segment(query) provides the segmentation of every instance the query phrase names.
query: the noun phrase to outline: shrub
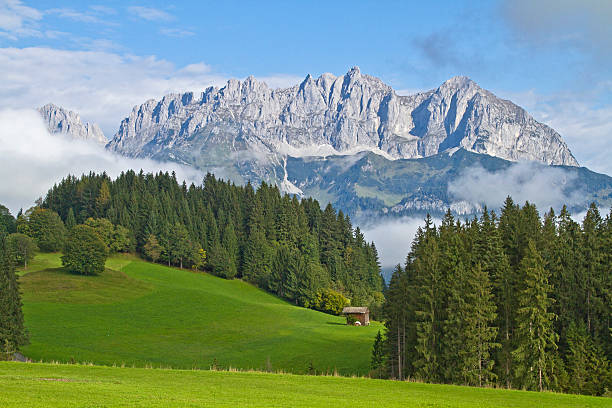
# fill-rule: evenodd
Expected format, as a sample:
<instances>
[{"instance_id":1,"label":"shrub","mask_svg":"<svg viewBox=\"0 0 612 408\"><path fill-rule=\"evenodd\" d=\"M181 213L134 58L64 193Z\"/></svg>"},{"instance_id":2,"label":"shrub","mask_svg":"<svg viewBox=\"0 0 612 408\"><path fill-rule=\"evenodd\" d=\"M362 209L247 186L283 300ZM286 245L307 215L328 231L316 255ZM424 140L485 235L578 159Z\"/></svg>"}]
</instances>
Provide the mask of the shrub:
<instances>
[{"instance_id":1,"label":"shrub","mask_svg":"<svg viewBox=\"0 0 612 408\"><path fill-rule=\"evenodd\" d=\"M19 232L31 236L35 241L40 250L44 252L53 252L60 251L63 247L66 231L65 227L61 219L57 213L48 209L38 208L34 208L27 211L23 219L19 219L18 226Z\"/></svg>"},{"instance_id":2,"label":"shrub","mask_svg":"<svg viewBox=\"0 0 612 408\"><path fill-rule=\"evenodd\" d=\"M71 229L62 258L62 263L67 270L73 273L88 275L95 275L103 273L108 252L106 246L94 229L86 225L78 225Z\"/></svg>"},{"instance_id":3,"label":"shrub","mask_svg":"<svg viewBox=\"0 0 612 408\"><path fill-rule=\"evenodd\" d=\"M338 292L331 289L323 289L318 292L316 296L314 304L314 308L321 311L337 315L341 314L344 307L351 303L345 296Z\"/></svg>"},{"instance_id":4,"label":"shrub","mask_svg":"<svg viewBox=\"0 0 612 408\"><path fill-rule=\"evenodd\" d=\"M16 264L23 265L26 270L27 268L27 262L33 259L38 248L32 238L24 234L18 233L13 233L8 236L7 241L7 245L13 261Z\"/></svg>"}]
</instances>

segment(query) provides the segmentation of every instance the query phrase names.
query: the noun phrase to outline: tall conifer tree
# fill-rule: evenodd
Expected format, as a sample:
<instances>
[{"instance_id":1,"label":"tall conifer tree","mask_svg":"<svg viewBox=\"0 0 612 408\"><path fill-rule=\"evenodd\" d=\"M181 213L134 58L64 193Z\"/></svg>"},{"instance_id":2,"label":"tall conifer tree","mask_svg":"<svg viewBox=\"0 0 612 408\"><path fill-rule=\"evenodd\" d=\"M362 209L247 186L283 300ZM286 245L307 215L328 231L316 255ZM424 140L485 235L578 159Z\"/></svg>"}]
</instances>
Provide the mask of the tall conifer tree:
<instances>
[{"instance_id":1,"label":"tall conifer tree","mask_svg":"<svg viewBox=\"0 0 612 408\"><path fill-rule=\"evenodd\" d=\"M548 372L553 355L557 348L558 335L553 331L553 321L557 316L550 311L553 300L549 297L552 289L549 283L549 274L544 268L543 261L533 242L529 240L524 257L520 265L521 274L524 279L524 287L519 294L519 308L517 312L517 347L513 354L516 363L515 368L515 374L520 386L529 389L537 389L542 391L552 379L549 376L553 373Z\"/></svg>"}]
</instances>

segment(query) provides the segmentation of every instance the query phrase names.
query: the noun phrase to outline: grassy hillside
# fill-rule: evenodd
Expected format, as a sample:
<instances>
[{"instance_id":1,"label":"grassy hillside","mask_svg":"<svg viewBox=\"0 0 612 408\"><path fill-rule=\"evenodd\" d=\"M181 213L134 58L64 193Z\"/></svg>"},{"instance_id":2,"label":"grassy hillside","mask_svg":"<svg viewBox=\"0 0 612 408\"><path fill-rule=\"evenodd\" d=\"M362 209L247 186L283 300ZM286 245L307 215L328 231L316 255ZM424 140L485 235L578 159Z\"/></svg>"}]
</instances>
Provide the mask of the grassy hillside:
<instances>
[{"instance_id":1,"label":"grassy hillside","mask_svg":"<svg viewBox=\"0 0 612 408\"><path fill-rule=\"evenodd\" d=\"M69 407L92 406L171 407L181 406L248 407L272 406L279 407L436 407L466 407L543 408L572 407L591 408L611 406L611 399L559 394L501 390L351 378L305 376L236 372L192 371L99 367L63 365L10 363L0 363L0 407Z\"/></svg>"},{"instance_id":2,"label":"grassy hillside","mask_svg":"<svg viewBox=\"0 0 612 408\"><path fill-rule=\"evenodd\" d=\"M160 366L178 368L209 368L215 360L220 368L229 367L282 370L297 373L306 373L312 365L317 372L338 370L341 374L367 374L373 339L381 326L375 323L368 327L348 327L342 318L294 306L239 280L229 281L205 274L171 268L144 262L133 257L121 256L109 259L105 273L99 276L80 276L68 274L61 269L59 255L46 254L35 259L28 271L20 279L23 296L25 319L31 342L22 351L32 360L85 361L108 365Z\"/></svg>"}]
</instances>

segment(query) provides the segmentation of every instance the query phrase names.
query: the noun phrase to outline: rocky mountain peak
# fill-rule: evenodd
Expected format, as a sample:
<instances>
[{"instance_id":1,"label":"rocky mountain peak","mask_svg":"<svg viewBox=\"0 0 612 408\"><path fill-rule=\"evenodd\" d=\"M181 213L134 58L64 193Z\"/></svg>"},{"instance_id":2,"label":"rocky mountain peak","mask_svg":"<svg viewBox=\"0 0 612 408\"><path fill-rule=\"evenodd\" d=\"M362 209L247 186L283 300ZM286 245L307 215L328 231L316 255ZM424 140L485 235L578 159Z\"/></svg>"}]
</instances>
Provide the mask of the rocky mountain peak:
<instances>
[{"instance_id":1,"label":"rocky mountain peak","mask_svg":"<svg viewBox=\"0 0 612 408\"><path fill-rule=\"evenodd\" d=\"M370 151L391 159L428 157L450 149L460 148L509 160L531 160L545 163L574 166L578 164L559 134L549 127L534 120L524 109L481 88L469 78L460 76L451 78L433 90L409 96L398 96L391 87L378 78L361 73L359 67L353 67L342 77L326 73L315 79L309 74L300 84L284 89L272 89L251 76L242 81L231 79L222 89L210 88L198 98L191 94L172 94L134 109L131 115L123 121L118 132L108 146L112 150L133 156L154 157L179 156L188 163L200 163L209 151L225 151L229 157L325 156Z\"/></svg>"},{"instance_id":2,"label":"rocky mountain peak","mask_svg":"<svg viewBox=\"0 0 612 408\"><path fill-rule=\"evenodd\" d=\"M47 128L50 133L67 135L75 139L95 142L101 144L106 144L107 140L99 126L94 123L83 123L80 117L76 112L70 111L50 103L49 103L37 109L41 116Z\"/></svg>"},{"instance_id":3,"label":"rocky mountain peak","mask_svg":"<svg viewBox=\"0 0 612 408\"><path fill-rule=\"evenodd\" d=\"M454 90L461 89L471 87L479 87L476 83L467 76L454 76L443 83L439 88L456 89Z\"/></svg>"}]
</instances>

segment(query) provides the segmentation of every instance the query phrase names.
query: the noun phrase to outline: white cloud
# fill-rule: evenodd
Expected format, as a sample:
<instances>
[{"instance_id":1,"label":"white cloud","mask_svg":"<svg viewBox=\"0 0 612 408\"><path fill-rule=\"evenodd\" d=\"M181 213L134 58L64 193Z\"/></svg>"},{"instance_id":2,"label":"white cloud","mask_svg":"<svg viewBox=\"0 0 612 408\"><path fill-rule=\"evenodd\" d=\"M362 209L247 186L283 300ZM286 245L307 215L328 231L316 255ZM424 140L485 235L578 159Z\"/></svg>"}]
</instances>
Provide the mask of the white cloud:
<instances>
[{"instance_id":1,"label":"white cloud","mask_svg":"<svg viewBox=\"0 0 612 408\"><path fill-rule=\"evenodd\" d=\"M92 5L88 7L94 12L98 14L114 15L118 13L117 12L116 10L110 7L102 5Z\"/></svg>"},{"instance_id":2,"label":"white cloud","mask_svg":"<svg viewBox=\"0 0 612 408\"><path fill-rule=\"evenodd\" d=\"M609 60L612 47L612 27L610 23L612 16L612 3L608 1L596 0L584 0L580 1L570 0L504 0L501 9L503 15L516 37L537 47L548 47L552 45L562 47L567 52L569 48L577 49L582 53L594 55Z\"/></svg>"},{"instance_id":3,"label":"white cloud","mask_svg":"<svg viewBox=\"0 0 612 408\"><path fill-rule=\"evenodd\" d=\"M126 117L133 107L153 98L158 99L170 92L201 91L210 86L223 86L230 76L213 72L209 66L203 63L190 64L184 67L177 67L169 61L150 56L137 56L98 51L71 51L37 47L33 48L0 48L0 108L34 108L51 102L79 113L84 120L98 123L108 137L112 137L122 119ZM272 75L260 78L272 87L287 86L300 82L300 78L288 75Z\"/></svg>"},{"instance_id":4,"label":"white cloud","mask_svg":"<svg viewBox=\"0 0 612 408\"><path fill-rule=\"evenodd\" d=\"M160 33L169 37L179 38L183 38L188 37L195 35L196 34L192 31L176 28L164 28L160 30Z\"/></svg>"},{"instance_id":5,"label":"white cloud","mask_svg":"<svg viewBox=\"0 0 612 408\"><path fill-rule=\"evenodd\" d=\"M128 8L128 12L142 19L149 21L170 21L174 19L174 16L164 11L155 8L138 6L132 6Z\"/></svg>"},{"instance_id":6,"label":"white cloud","mask_svg":"<svg viewBox=\"0 0 612 408\"><path fill-rule=\"evenodd\" d=\"M92 12L83 12L69 8L55 8L51 9L45 10L45 14L52 14L57 16L75 21L87 23L102 24L109 24L109 22L101 19L92 13L101 14L97 11L92 9Z\"/></svg>"},{"instance_id":7,"label":"white cloud","mask_svg":"<svg viewBox=\"0 0 612 408\"><path fill-rule=\"evenodd\" d=\"M0 36L15 41L21 37L39 37L42 35L36 26L36 22L40 20L43 16L41 12L33 8L23 5L21 1L17 0L0 0Z\"/></svg>"},{"instance_id":8,"label":"white cloud","mask_svg":"<svg viewBox=\"0 0 612 408\"><path fill-rule=\"evenodd\" d=\"M13 110L5 109L0 111L0 159L3 163L0 167L0 203L7 206L14 215L21 208L27 208L32 205L35 199L46 194L49 188L69 174L79 175L93 171L99 173L105 171L112 177L116 177L120 172L130 169L137 171L153 172L161 170L168 171L176 171L177 179L200 184L204 175L194 169L173 163L164 163L146 159L131 159L113 154L97 144L79 141L48 133L38 112L31 110Z\"/></svg>"},{"instance_id":9,"label":"white cloud","mask_svg":"<svg viewBox=\"0 0 612 408\"><path fill-rule=\"evenodd\" d=\"M399 219L380 219L375 222L371 221L361 228L368 242L374 241L379 254L380 261L383 268L388 268L399 264L404 265L406 257L409 251L418 228L424 226L424 218L416 217L407 217ZM440 220L434 218L434 223L439 224Z\"/></svg>"},{"instance_id":10,"label":"white cloud","mask_svg":"<svg viewBox=\"0 0 612 408\"><path fill-rule=\"evenodd\" d=\"M612 81L608 80L593 85L581 92L561 92L548 95L538 93L533 90L522 92L499 92L503 96L524 107L537 120L550 126L561 134L570 149L580 164L596 172L612 175L612 160L610 160L610 142L612 135L612 105L598 102L612 94Z\"/></svg>"},{"instance_id":11,"label":"white cloud","mask_svg":"<svg viewBox=\"0 0 612 408\"><path fill-rule=\"evenodd\" d=\"M551 207L558 209L565 203L569 206L586 204L579 189L569 193L564 190L576 180L574 175L560 168L548 167L534 162L521 162L512 165L506 169L491 172L479 166L463 169L460 175L454 180L449 183L448 190L449 195L459 201L466 201L475 205L485 205L491 209L499 209L509 194L517 204L527 201L535 204L540 210L545 210Z\"/></svg>"}]
</instances>

